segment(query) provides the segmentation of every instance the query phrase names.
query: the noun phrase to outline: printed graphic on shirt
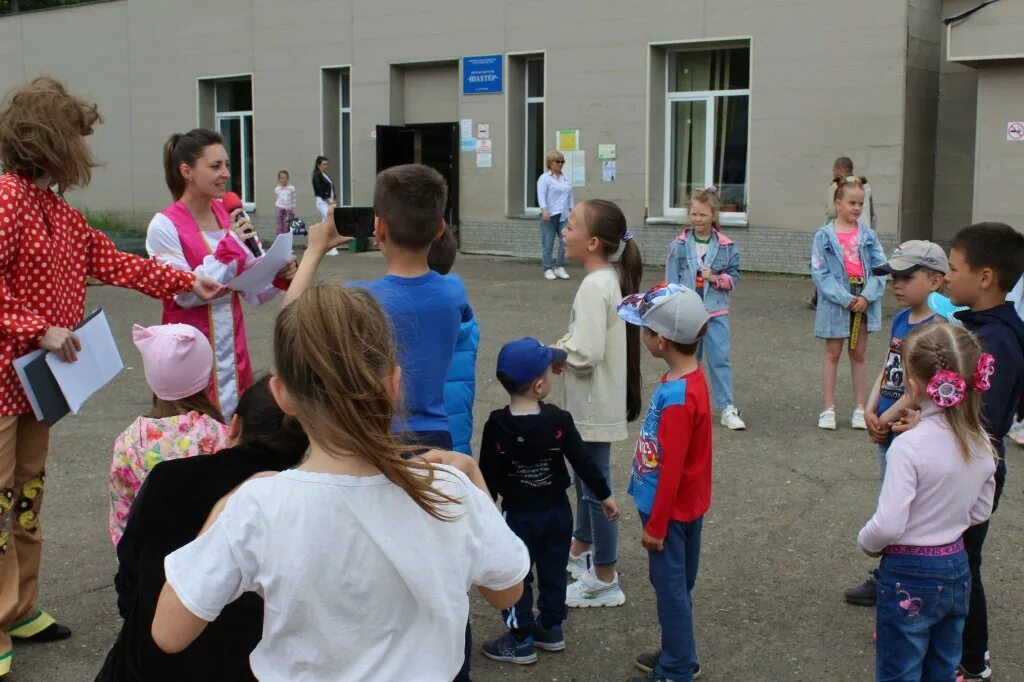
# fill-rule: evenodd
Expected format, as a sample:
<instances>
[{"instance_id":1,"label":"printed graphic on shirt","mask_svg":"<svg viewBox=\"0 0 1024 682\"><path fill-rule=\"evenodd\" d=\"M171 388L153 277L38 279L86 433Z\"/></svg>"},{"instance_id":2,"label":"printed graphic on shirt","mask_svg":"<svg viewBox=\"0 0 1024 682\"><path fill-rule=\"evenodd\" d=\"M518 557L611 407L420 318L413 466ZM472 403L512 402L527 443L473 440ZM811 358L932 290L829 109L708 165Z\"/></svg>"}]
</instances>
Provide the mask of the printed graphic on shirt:
<instances>
[{"instance_id":1,"label":"printed graphic on shirt","mask_svg":"<svg viewBox=\"0 0 1024 682\"><path fill-rule=\"evenodd\" d=\"M505 445L500 442L495 442L495 450L502 453L507 452L510 460L510 469L507 473L509 478L517 482L521 486L527 488L544 488L551 485L555 473L552 466L553 457L561 457L563 430L558 430L554 436L554 442L547 450L552 457L538 458L535 454L522 452L523 448L527 446L527 440L522 436L516 436L513 445Z\"/></svg>"},{"instance_id":2,"label":"printed graphic on shirt","mask_svg":"<svg viewBox=\"0 0 1024 682\"><path fill-rule=\"evenodd\" d=\"M855 235L854 237L848 240L840 239L843 250L843 257L845 264L860 266L859 241Z\"/></svg>"},{"instance_id":3,"label":"printed graphic on shirt","mask_svg":"<svg viewBox=\"0 0 1024 682\"><path fill-rule=\"evenodd\" d=\"M880 396L896 401L904 395L904 374L901 356L902 338L893 335L890 341L888 354L885 362L880 389Z\"/></svg>"},{"instance_id":4,"label":"printed graphic on shirt","mask_svg":"<svg viewBox=\"0 0 1024 682\"><path fill-rule=\"evenodd\" d=\"M660 384L652 396L648 411L641 428L634 454L630 483L628 491L634 499L639 510L648 513L652 507L662 464L662 448L659 438L659 431L664 413L667 408L685 404L687 382L685 378Z\"/></svg>"}]
</instances>

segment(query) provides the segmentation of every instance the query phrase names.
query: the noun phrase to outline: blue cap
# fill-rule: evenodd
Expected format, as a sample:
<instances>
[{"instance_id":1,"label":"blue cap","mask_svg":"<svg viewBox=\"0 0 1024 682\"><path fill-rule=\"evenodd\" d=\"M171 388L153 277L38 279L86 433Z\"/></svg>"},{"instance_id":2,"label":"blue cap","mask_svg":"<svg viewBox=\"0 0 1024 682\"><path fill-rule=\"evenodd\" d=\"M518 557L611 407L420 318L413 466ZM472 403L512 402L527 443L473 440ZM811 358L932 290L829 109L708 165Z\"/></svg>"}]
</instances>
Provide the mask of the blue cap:
<instances>
[{"instance_id":1,"label":"blue cap","mask_svg":"<svg viewBox=\"0 0 1024 682\"><path fill-rule=\"evenodd\" d=\"M517 386L525 385L541 377L553 362L565 362L567 355L565 351L543 345L534 338L526 337L504 344L499 352L497 360L497 376Z\"/></svg>"}]
</instances>

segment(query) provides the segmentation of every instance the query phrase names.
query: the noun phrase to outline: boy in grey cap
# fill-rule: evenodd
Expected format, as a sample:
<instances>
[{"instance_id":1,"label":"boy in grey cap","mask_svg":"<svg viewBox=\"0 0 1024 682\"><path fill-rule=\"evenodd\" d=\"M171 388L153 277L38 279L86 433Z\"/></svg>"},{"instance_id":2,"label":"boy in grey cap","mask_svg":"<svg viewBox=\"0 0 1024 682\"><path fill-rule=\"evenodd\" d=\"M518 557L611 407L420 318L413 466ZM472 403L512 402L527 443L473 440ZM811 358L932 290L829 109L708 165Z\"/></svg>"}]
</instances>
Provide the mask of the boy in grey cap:
<instances>
[{"instance_id":1,"label":"boy in grey cap","mask_svg":"<svg viewBox=\"0 0 1024 682\"><path fill-rule=\"evenodd\" d=\"M694 587L699 561L703 514L709 509L711 494L712 424L708 385L696 356L698 344L706 330L709 315L698 293L679 285L662 283L643 293L626 297L618 306L618 314L628 323L643 327L642 341L652 356L663 359L668 367L652 397L636 447L628 492L634 499L643 527L642 544L648 551L650 581L655 590L661 635L661 650L637 655L636 666L649 674L633 680L688 681L700 673L695 646L691 592Z\"/></svg>"},{"instance_id":2,"label":"boy in grey cap","mask_svg":"<svg viewBox=\"0 0 1024 682\"><path fill-rule=\"evenodd\" d=\"M865 420L871 440L876 444L881 476L884 480L886 464L886 453L894 435L891 430L890 418L884 415L904 394L904 375L901 357L902 340L918 325L929 323L936 319L927 302L929 294L942 288L945 275L949 269L946 255L940 246L930 241L910 240L897 247L888 261L874 269L874 274L892 276L894 298L903 308L894 316L888 350L881 372L873 385L865 410ZM875 606L877 593L876 571L872 570L866 581L846 591L844 596L847 602L854 605Z\"/></svg>"}]
</instances>

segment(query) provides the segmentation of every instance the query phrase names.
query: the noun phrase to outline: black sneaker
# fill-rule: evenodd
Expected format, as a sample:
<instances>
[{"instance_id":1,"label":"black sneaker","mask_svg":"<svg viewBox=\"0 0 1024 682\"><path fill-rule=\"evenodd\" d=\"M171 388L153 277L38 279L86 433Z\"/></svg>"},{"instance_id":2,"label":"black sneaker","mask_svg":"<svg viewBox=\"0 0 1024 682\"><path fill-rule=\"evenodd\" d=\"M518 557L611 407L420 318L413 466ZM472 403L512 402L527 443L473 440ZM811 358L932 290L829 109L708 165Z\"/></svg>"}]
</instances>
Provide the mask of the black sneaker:
<instances>
[{"instance_id":1,"label":"black sneaker","mask_svg":"<svg viewBox=\"0 0 1024 682\"><path fill-rule=\"evenodd\" d=\"M546 651L553 652L563 651L565 648L565 641L561 625L556 625L547 629L543 628L539 623L535 623L532 630L533 643L535 647Z\"/></svg>"},{"instance_id":2,"label":"black sneaker","mask_svg":"<svg viewBox=\"0 0 1024 682\"><path fill-rule=\"evenodd\" d=\"M966 682L981 680L989 680L992 676L992 671L990 666L986 663L981 670L970 669L962 665L958 666L958 673L963 681Z\"/></svg>"},{"instance_id":3,"label":"black sneaker","mask_svg":"<svg viewBox=\"0 0 1024 682\"><path fill-rule=\"evenodd\" d=\"M661 649L650 652L644 652L638 655L635 659L635 666L639 669L645 672L650 673L654 671L660 657ZM692 679L696 680L702 676L702 670L699 662L695 664L692 675Z\"/></svg>"},{"instance_id":4,"label":"black sneaker","mask_svg":"<svg viewBox=\"0 0 1024 682\"><path fill-rule=\"evenodd\" d=\"M522 640L517 639L512 632L507 632L501 636L495 639L487 641L482 644L483 655L493 660L524 665L535 663L538 658L534 648L533 638L529 636Z\"/></svg>"},{"instance_id":5,"label":"black sneaker","mask_svg":"<svg viewBox=\"0 0 1024 682\"><path fill-rule=\"evenodd\" d=\"M849 589L844 593L845 601L851 605L866 606L875 606L877 599L877 583L875 578L872 574L865 582Z\"/></svg>"}]
</instances>

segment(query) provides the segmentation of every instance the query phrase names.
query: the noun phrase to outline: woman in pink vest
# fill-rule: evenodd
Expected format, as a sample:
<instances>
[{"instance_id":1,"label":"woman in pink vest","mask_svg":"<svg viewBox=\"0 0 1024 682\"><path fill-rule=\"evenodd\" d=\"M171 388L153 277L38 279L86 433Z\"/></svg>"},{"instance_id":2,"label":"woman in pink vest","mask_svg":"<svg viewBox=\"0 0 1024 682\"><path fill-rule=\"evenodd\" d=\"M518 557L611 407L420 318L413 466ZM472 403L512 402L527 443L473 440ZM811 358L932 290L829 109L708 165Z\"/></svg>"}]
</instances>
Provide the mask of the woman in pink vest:
<instances>
[{"instance_id":1,"label":"woman in pink vest","mask_svg":"<svg viewBox=\"0 0 1024 682\"><path fill-rule=\"evenodd\" d=\"M172 135L165 144L164 161L167 186L176 201L152 218L148 228L146 247L150 255L161 263L208 277L225 285L254 262L255 257L245 244L246 239L257 239L248 221L233 222L220 199L224 195L230 174L229 160L221 135L205 129L195 129L187 133ZM162 324L183 323L196 327L207 335L214 350L214 366L210 388L211 398L229 420L240 396L254 381L247 345L241 298L253 303L262 304L274 298L280 289L286 289L296 267L291 261L272 284L258 290L238 292L208 303L190 294L182 294L164 303Z\"/></svg>"}]
</instances>

